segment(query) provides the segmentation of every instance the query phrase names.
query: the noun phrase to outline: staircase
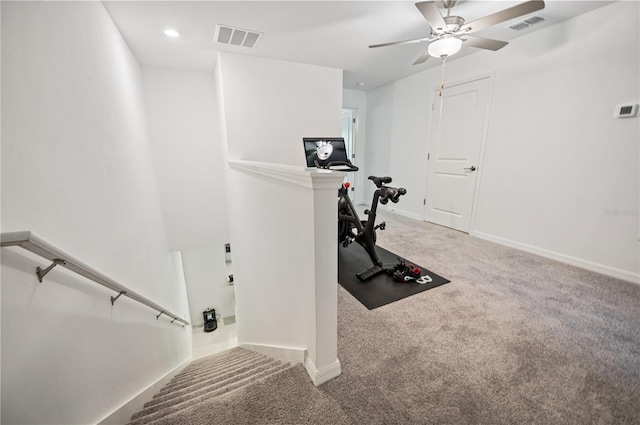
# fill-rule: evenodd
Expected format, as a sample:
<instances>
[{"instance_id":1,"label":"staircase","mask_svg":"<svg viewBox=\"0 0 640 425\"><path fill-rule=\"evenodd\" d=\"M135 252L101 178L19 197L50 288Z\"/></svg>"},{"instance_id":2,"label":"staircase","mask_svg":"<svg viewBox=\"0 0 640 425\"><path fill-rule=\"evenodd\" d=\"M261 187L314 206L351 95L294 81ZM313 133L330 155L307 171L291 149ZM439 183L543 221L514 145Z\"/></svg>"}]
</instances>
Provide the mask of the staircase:
<instances>
[{"instance_id":1,"label":"staircase","mask_svg":"<svg viewBox=\"0 0 640 425\"><path fill-rule=\"evenodd\" d=\"M144 409L133 415L128 425L155 424L169 420L173 416L178 416L187 409L204 401L209 401L235 390L246 387L290 368L289 363L285 364L270 357L241 348L233 348L226 351L194 361L168 383L152 400L145 404Z\"/></svg>"}]
</instances>

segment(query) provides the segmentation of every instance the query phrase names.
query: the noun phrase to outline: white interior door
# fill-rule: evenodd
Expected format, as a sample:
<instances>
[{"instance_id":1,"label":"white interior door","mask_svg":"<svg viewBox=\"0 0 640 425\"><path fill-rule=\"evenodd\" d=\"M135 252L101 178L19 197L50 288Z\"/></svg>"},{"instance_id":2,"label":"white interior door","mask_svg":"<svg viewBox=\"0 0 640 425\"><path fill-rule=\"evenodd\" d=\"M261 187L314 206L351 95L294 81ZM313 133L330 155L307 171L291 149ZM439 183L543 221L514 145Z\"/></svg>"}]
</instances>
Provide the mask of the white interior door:
<instances>
[{"instance_id":1,"label":"white interior door","mask_svg":"<svg viewBox=\"0 0 640 425\"><path fill-rule=\"evenodd\" d=\"M432 107L431 136L428 163L427 189L424 216L425 220L466 232L470 230L481 149L485 131L485 123L487 115L490 77L487 77L445 88L439 97L437 89L434 96L435 101Z\"/></svg>"}]
</instances>

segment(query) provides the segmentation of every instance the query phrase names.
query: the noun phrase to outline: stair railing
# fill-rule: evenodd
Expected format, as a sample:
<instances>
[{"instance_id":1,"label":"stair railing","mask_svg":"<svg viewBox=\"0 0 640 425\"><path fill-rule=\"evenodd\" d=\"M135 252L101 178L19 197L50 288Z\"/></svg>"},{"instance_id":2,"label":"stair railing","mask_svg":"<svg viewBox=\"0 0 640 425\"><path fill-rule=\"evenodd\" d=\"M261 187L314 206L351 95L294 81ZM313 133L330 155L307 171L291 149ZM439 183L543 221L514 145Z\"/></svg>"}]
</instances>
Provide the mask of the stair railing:
<instances>
[{"instance_id":1,"label":"stair railing","mask_svg":"<svg viewBox=\"0 0 640 425\"><path fill-rule=\"evenodd\" d=\"M55 267L60 265L88 279L112 290L117 292L117 296L110 296L112 305L116 302L119 297L123 295L149 307L158 312L156 319L163 315L172 318L171 323L176 321L182 323L183 327L190 324L189 322L143 296L138 294L101 273L32 232L30 231L20 231L16 232L1 233L0 237L0 246L4 247L17 246L36 254L52 262L52 264L45 268L36 267L36 275L41 283L45 275Z\"/></svg>"}]
</instances>

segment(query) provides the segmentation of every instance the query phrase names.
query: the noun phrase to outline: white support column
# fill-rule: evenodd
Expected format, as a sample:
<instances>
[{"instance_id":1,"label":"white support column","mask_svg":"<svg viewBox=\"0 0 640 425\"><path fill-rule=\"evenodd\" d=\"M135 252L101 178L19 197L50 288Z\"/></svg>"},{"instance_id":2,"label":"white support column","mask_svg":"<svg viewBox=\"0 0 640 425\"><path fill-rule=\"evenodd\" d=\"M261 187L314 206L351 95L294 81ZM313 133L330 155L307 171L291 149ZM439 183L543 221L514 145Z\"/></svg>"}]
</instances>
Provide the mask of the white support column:
<instances>
[{"instance_id":1,"label":"white support column","mask_svg":"<svg viewBox=\"0 0 640 425\"><path fill-rule=\"evenodd\" d=\"M315 280L315 320L316 324L315 343L315 350L309 349L304 365L316 386L335 378L341 374L341 366L337 356L337 208L337 197L336 190L345 178L343 173L337 173L329 179L325 174L312 174L314 224Z\"/></svg>"}]
</instances>

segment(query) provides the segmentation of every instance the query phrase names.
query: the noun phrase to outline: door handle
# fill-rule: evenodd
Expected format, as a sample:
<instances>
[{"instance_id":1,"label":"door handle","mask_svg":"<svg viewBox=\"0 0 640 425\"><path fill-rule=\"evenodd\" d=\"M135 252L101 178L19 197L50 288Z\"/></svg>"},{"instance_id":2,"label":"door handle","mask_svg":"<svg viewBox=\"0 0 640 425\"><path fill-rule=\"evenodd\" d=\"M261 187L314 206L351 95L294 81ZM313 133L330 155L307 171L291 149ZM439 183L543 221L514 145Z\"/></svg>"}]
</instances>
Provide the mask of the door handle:
<instances>
[{"instance_id":1,"label":"door handle","mask_svg":"<svg viewBox=\"0 0 640 425\"><path fill-rule=\"evenodd\" d=\"M469 170L473 172L474 171L477 169L475 165L470 166L472 167L462 168L465 170Z\"/></svg>"}]
</instances>

